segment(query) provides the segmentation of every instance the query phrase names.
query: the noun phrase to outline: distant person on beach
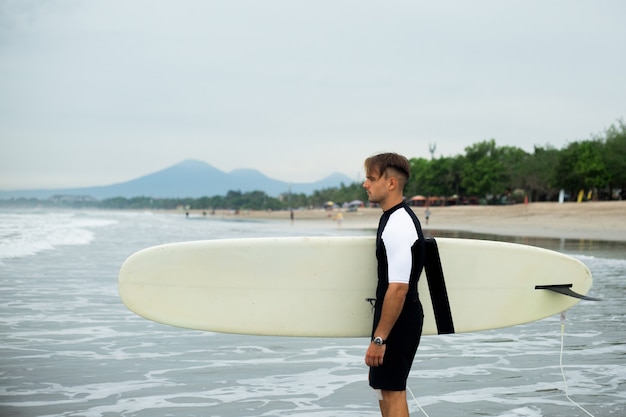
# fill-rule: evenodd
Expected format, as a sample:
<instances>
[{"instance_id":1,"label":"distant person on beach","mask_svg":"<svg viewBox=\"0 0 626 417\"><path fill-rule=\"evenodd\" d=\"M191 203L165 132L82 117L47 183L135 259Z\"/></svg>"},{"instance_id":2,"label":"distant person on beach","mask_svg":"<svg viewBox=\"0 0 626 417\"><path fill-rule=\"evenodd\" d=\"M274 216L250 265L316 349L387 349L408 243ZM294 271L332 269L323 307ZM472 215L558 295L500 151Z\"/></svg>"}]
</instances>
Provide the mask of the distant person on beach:
<instances>
[{"instance_id":1,"label":"distant person on beach","mask_svg":"<svg viewBox=\"0 0 626 417\"><path fill-rule=\"evenodd\" d=\"M335 219L337 223L337 227L340 228L341 228L342 223L343 219L343 214L344 213L340 212L336 215Z\"/></svg>"},{"instance_id":2,"label":"distant person on beach","mask_svg":"<svg viewBox=\"0 0 626 417\"><path fill-rule=\"evenodd\" d=\"M420 341L423 323L423 312L417 289L417 283L423 267L425 254L424 238L419 220L412 210L403 200L403 191L410 175L410 165L406 158L393 152L369 157L365 162L366 179L363 186L366 190L370 202L379 204L383 211L378 228L376 242L376 255L378 263L378 279L371 341L365 356L365 362L370 367L369 384L376 392L383 417L408 417L409 413L406 398L406 384L410 369Z\"/></svg>"},{"instance_id":3,"label":"distant person on beach","mask_svg":"<svg viewBox=\"0 0 626 417\"><path fill-rule=\"evenodd\" d=\"M428 207L427 206L425 212L425 216L426 224L428 225L430 215L430 211Z\"/></svg>"}]
</instances>

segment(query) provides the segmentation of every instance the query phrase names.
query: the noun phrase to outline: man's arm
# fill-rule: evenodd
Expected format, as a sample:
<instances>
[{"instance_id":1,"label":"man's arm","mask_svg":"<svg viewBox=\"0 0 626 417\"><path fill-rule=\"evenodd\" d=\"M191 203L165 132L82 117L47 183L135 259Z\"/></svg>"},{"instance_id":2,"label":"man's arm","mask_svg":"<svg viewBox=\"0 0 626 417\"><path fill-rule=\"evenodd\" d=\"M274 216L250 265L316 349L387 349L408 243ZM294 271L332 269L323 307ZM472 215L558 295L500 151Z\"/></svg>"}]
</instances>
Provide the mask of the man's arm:
<instances>
[{"instance_id":1,"label":"man's arm","mask_svg":"<svg viewBox=\"0 0 626 417\"><path fill-rule=\"evenodd\" d=\"M381 337L386 341L403 308L409 286L408 284L400 283L390 283L386 291L380 320L374 333L374 337ZM370 366L382 366L386 345L379 346L371 342L366 354L366 364Z\"/></svg>"}]
</instances>

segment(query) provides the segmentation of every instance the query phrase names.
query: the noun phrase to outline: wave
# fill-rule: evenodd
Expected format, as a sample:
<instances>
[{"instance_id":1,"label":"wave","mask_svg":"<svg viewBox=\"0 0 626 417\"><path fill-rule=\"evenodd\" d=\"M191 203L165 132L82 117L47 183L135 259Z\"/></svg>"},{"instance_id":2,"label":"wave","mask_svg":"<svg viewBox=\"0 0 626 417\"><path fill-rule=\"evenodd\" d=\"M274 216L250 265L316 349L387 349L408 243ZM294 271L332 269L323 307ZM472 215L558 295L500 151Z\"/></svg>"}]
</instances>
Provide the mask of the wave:
<instances>
[{"instance_id":1,"label":"wave","mask_svg":"<svg viewBox=\"0 0 626 417\"><path fill-rule=\"evenodd\" d=\"M80 213L60 211L47 212L39 211L25 211L23 212L0 212L0 260L30 256L44 251L53 250L59 246L78 245L86 245L92 242L94 238L93 229L116 224L117 220L90 216Z\"/></svg>"}]
</instances>

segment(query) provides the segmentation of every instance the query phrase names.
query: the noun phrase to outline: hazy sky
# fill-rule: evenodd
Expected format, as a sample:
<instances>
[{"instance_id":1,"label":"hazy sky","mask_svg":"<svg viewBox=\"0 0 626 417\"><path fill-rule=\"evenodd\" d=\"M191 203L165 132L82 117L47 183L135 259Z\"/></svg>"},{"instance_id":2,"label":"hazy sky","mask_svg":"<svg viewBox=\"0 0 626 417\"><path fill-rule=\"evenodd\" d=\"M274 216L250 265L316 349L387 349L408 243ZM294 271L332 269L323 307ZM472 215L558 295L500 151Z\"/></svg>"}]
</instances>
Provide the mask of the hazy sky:
<instances>
[{"instance_id":1,"label":"hazy sky","mask_svg":"<svg viewBox=\"0 0 626 417\"><path fill-rule=\"evenodd\" d=\"M153 172L192 157L221 169L254 168L275 179L297 182L315 181L337 171L362 180L362 159L376 152L395 151L410 157L430 157L428 144L436 144L435 156L455 156L475 142L494 138L499 146L514 145L532 153L533 145L564 147L568 142L589 139L626 116L626 2L622 0L424 1L171 0L85 0L0 0L0 189L51 188L112 184Z\"/></svg>"}]
</instances>

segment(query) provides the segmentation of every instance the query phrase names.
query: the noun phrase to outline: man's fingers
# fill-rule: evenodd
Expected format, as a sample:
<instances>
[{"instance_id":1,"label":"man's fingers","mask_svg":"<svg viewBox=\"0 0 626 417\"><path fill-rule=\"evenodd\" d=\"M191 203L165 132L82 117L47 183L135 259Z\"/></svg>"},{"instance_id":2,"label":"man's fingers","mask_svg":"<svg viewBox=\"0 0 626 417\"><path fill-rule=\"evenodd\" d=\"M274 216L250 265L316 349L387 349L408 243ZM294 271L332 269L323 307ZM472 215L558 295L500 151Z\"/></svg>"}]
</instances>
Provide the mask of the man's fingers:
<instances>
[{"instance_id":1,"label":"man's fingers","mask_svg":"<svg viewBox=\"0 0 626 417\"><path fill-rule=\"evenodd\" d=\"M369 366L375 366L373 367L380 366L383 364L383 360L382 358L372 357L366 357L365 363Z\"/></svg>"}]
</instances>

